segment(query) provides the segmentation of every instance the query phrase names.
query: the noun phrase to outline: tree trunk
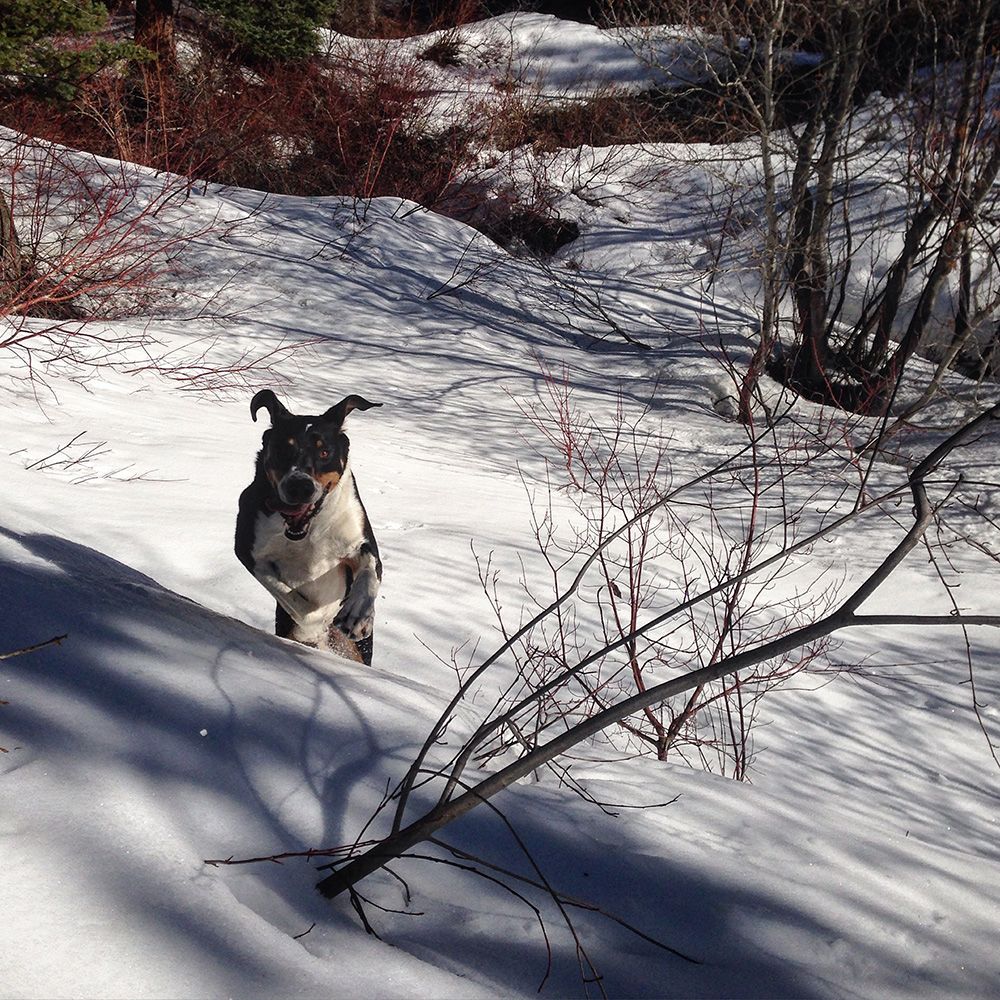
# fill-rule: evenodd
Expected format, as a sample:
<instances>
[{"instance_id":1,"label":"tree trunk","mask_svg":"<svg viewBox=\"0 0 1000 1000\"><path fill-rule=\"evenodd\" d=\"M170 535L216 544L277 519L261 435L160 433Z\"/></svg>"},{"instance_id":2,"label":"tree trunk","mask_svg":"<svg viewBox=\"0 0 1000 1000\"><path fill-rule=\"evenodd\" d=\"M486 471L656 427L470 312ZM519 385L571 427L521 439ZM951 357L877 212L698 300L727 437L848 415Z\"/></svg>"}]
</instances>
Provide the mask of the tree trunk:
<instances>
[{"instance_id":1,"label":"tree trunk","mask_svg":"<svg viewBox=\"0 0 1000 1000\"><path fill-rule=\"evenodd\" d=\"M900 308L906 284L934 226L955 210L956 202L968 182L971 169L969 143L982 121L983 111L977 100L983 81L988 8L976 2L969 14L972 25L966 37L962 55L962 80L946 164L938 182L931 187L924 203L912 217L905 235L903 250L888 272L884 292L875 315L862 323L863 332L873 334L865 365L870 369L898 370L897 357L888 362L893 324ZM967 211L969 199L981 201L986 193L985 189L981 195L965 195L960 212ZM995 171L991 164L986 166L986 172Z\"/></svg>"},{"instance_id":2,"label":"tree trunk","mask_svg":"<svg viewBox=\"0 0 1000 1000\"><path fill-rule=\"evenodd\" d=\"M20 244L9 205L4 194L0 190L0 310L3 310L16 299L18 290L22 284L23 266Z\"/></svg>"},{"instance_id":3,"label":"tree trunk","mask_svg":"<svg viewBox=\"0 0 1000 1000\"><path fill-rule=\"evenodd\" d=\"M176 65L176 50L174 32L174 7L173 0L136 0L136 7L134 37L135 42L154 53L159 71L172 71Z\"/></svg>"},{"instance_id":4,"label":"tree trunk","mask_svg":"<svg viewBox=\"0 0 1000 1000\"><path fill-rule=\"evenodd\" d=\"M904 367L921 343L940 291L947 276L958 262L967 236L975 222L983 202L991 191L1000 173L1000 137L994 136L992 140L993 147L989 158L973 181L966 172L957 218L942 241L937 257L918 299L914 313L896 350L879 373L889 386L899 377ZM971 173L972 166L966 166L965 170Z\"/></svg>"},{"instance_id":5,"label":"tree trunk","mask_svg":"<svg viewBox=\"0 0 1000 1000\"><path fill-rule=\"evenodd\" d=\"M793 365L792 379L806 394L840 403L832 386L828 369L834 353L830 346L831 314L830 232L837 184L837 164L841 146L849 129L862 66L864 49L864 22L859 12L846 8L831 32L828 76L822 89L824 93L812 115L822 126L819 156L803 161L803 149L799 151L797 167L807 166L812 176L814 188L804 185L796 202L791 282L801 341Z\"/></svg>"}]
</instances>

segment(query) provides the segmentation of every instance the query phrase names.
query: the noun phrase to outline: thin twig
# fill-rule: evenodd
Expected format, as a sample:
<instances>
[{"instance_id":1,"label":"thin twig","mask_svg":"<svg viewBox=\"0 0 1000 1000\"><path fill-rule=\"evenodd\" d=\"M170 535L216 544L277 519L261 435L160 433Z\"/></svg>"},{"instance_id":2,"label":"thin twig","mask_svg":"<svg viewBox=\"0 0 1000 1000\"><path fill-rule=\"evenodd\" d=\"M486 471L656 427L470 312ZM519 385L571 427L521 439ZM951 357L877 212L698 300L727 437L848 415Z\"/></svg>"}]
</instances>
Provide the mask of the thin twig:
<instances>
[{"instance_id":1,"label":"thin twig","mask_svg":"<svg viewBox=\"0 0 1000 1000\"><path fill-rule=\"evenodd\" d=\"M643 940L691 964L702 965L702 961L668 945L658 939L653 937L617 915L590 901L571 896L557 889L557 895L564 904L594 912L617 924ZM436 837L430 837L429 841L457 856L484 866L507 877L512 878L539 889L548 890L545 885L528 877L487 861L482 858L469 853Z\"/></svg>"},{"instance_id":2,"label":"thin twig","mask_svg":"<svg viewBox=\"0 0 1000 1000\"><path fill-rule=\"evenodd\" d=\"M52 645L60 645L64 640L68 638L68 634L63 634L35 644L15 650L3 653L0 653L0 660L5 660L36 651Z\"/></svg>"}]
</instances>

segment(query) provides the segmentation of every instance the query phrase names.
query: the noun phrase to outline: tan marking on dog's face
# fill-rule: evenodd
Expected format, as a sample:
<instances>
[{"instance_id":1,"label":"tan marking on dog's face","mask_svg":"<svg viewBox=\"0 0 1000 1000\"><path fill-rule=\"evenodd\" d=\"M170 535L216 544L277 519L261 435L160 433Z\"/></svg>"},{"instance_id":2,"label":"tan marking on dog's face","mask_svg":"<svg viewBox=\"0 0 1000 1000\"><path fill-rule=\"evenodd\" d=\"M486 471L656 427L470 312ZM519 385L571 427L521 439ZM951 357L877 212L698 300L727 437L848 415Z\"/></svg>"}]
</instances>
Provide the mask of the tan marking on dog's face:
<instances>
[{"instance_id":1,"label":"tan marking on dog's face","mask_svg":"<svg viewBox=\"0 0 1000 1000\"><path fill-rule=\"evenodd\" d=\"M328 492L333 490L341 480L342 474L336 471L316 474L314 477L323 489Z\"/></svg>"}]
</instances>

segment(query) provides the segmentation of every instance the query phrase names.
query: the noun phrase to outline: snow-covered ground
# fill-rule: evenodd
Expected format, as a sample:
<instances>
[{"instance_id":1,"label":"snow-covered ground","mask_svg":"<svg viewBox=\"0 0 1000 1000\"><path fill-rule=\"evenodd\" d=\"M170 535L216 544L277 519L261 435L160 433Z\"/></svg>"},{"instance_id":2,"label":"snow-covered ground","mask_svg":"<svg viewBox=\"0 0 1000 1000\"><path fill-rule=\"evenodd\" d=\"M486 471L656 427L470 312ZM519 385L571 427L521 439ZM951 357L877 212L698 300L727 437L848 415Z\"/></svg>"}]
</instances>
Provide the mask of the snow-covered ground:
<instances>
[{"instance_id":1,"label":"snow-covered ground","mask_svg":"<svg viewBox=\"0 0 1000 1000\"><path fill-rule=\"evenodd\" d=\"M182 264L189 291L218 296L201 319L184 311L108 324L109 334L141 331L184 356L203 352L216 367L305 340L256 376L296 410L312 413L355 391L384 406L349 418L353 466L386 563L370 669L272 637L273 603L231 554L237 496L249 480L262 427L249 419L250 389L200 394L149 372L93 371L84 383L58 375L29 387L14 356L3 358L0 416L0 653L64 634L63 644L0 662L0 787L3 791L0 997L517 996L588 996L574 939L545 895L524 890L543 911L548 946L532 909L496 884L420 859L397 864L413 898L389 875L371 876L362 891L391 912L367 908L380 940L366 934L345 898L328 903L315 892L315 859L220 867L205 862L331 847L384 831L384 816L364 832L389 783L397 782L455 687L451 650L489 652L497 635L470 544L502 571L499 595L514 621L524 597L518 580L545 581L531 531L530 494L543 492L542 439L523 411L545 393L544 371L566 372L578 408L606 425L620 401L630 415L646 408L666 437L675 481L697 474L746 444L744 429L727 419L728 363L748 356L753 319L746 295L706 288L696 259L705 223L678 199L613 181L580 212L585 236L547 271L510 257L461 224L387 198L366 206L201 189L159 219L165 229L199 234ZM833 654L839 663L866 663L865 674L801 679L764 699L750 783L597 748L571 770L605 811L543 773L504 792L496 801L554 887L601 906L700 963L661 950L597 913L572 912L575 929L611 997L989 997L1000 991L1000 781L972 704L961 631L914 629L853 632ZM792 592L825 573L857 584L897 540L909 514L906 505L867 516L802 559L782 585ZM871 604L878 609L947 613L952 605L934 569L918 551ZM441 836L500 865L532 874L525 856L497 816L480 808ZM946 577L961 608L996 612L996 564L981 552L955 548ZM1000 693L995 635L970 631L982 717L996 740ZM953 457L949 471L964 469L994 517L995 433ZM832 459L791 483L792 499L825 501L839 490ZM944 432L931 428L898 441L899 458L879 464L872 484L896 482L908 454L920 454ZM795 432L838 437L839 416L799 403ZM510 675L504 666L448 731L451 748ZM552 80L580 49L575 27L551 43ZM604 320L608 310L652 351L630 347ZM995 551L990 525L970 515L963 527ZM600 309L579 294L580 280L600 293Z\"/></svg>"},{"instance_id":2,"label":"snow-covered ground","mask_svg":"<svg viewBox=\"0 0 1000 1000\"><path fill-rule=\"evenodd\" d=\"M406 57L426 60L442 92L478 96L497 91L499 85L531 88L547 98L570 98L590 95L607 87L628 90L642 90L653 84L699 79L703 76L704 50L678 29L667 26L649 29L601 28L532 12L515 12L453 28L393 41L358 39L333 32L324 32L324 47L338 56L349 53L363 60L388 49ZM449 57L445 65L436 64L432 55L446 45Z\"/></svg>"}]
</instances>

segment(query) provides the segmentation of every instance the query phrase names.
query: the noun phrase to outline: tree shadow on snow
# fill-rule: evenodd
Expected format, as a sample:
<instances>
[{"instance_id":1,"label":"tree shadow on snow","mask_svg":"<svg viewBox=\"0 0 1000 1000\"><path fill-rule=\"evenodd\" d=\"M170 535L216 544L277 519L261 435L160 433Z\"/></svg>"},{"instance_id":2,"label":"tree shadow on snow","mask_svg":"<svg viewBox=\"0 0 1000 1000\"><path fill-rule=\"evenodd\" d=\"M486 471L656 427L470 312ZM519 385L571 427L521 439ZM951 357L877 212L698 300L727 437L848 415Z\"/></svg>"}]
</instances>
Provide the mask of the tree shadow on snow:
<instances>
[{"instance_id":1,"label":"tree shadow on snow","mask_svg":"<svg viewBox=\"0 0 1000 1000\"><path fill-rule=\"evenodd\" d=\"M508 878L508 883L540 908L546 931L547 945L533 911L506 891L470 873L425 860L403 859L392 866L413 893L411 909L423 915L402 917L371 910L368 918L392 943L454 970L473 968L530 995L546 980L542 996L598 996L576 954L576 934L611 997L808 997L828 995L823 984L754 941L755 923L762 922L771 934L783 926L798 939L833 940L838 935L813 917L722 871L714 878L708 848L704 865L696 869L672 859L669 841L655 854L636 845L629 827L628 810L616 821L599 815L595 806L583 806L583 815L594 809L594 829L578 825L582 803L550 785L518 787L495 800L530 851L532 862L489 808L476 811L437 834L446 842L537 881L536 863L554 889L598 907L696 961L689 962L654 946L604 915L566 906L573 932L547 895ZM358 888L382 905L401 907L404 901L398 883L378 872ZM412 853L449 858L448 853L420 844ZM552 964L548 973L547 947L551 948Z\"/></svg>"},{"instance_id":2,"label":"tree shadow on snow","mask_svg":"<svg viewBox=\"0 0 1000 1000\"><path fill-rule=\"evenodd\" d=\"M279 993L290 984L253 943L233 930L246 910L218 898L218 884L290 937L315 923L342 925L354 920L346 899L329 904L313 892L315 862L206 869L200 860L324 847L350 840L413 755L413 713L427 714L427 690L412 682L297 648L188 601L127 566L85 546L47 534L18 534L0 527L0 594L6 614L0 645L9 651L66 632L65 643L5 665L4 743L12 749L0 762L12 803L31 795L36 777L18 770L37 760L68 803L52 811L88 808L50 836L51 865L85 871L98 906L134 913L204 964L206 991L238 990L248 980ZM782 959L756 946L747 930L757 920L811 939L831 933L810 916L730 878L709 876L711 859L696 870L671 861L669 843L655 856L633 841L627 819L611 823L594 811L594 830L566 821L564 794L544 785L513 788L500 799L555 886L598 903L705 963L692 966L647 944L599 916L576 914L576 922L612 996L813 996L823 991ZM373 914L388 942L462 975L534 993L546 967L546 947L531 912L496 887L444 866L406 860L397 870L412 883L420 916ZM481 809L441 835L500 864L526 867L497 818ZM553 946L553 969L546 995L584 995L571 941L550 906L546 918ZM399 891L398 884L378 874L364 888L377 896ZM302 938L301 947L323 957L322 930ZM199 890L209 916L201 920L191 894ZM580 816L581 804L571 798L571 816Z\"/></svg>"},{"instance_id":3,"label":"tree shadow on snow","mask_svg":"<svg viewBox=\"0 0 1000 1000\"><path fill-rule=\"evenodd\" d=\"M280 995L290 984L241 930L240 906L228 913L207 883L224 883L233 895L263 896L237 869L210 869L201 860L310 848L338 826L327 820L326 795L340 795L331 812L392 752L392 733L367 720L355 702L366 683L348 664L299 649L167 591L150 578L88 547L48 534L19 534L0 527L0 596L4 609L0 648L8 652L65 633L64 643L4 663L4 698L0 777L16 811L27 815L36 793L55 803L41 814L46 867L65 870L86 889L96 911L131 914L137 928L157 928L155 943L196 957L207 994L240 993L250 981L263 994ZM282 914L289 935L303 931L316 919L351 924L350 912L337 913L314 892L312 868L255 871L254 882L290 892L290 911ZM373 802L381 795L381 774L368 781ZM60 907L59 899L39 899L39 908ZM200 890L207 913L198 918ZM313 666L329 659L330 671Z\"/></svg>"},{"instance_id":4,"label":"tree shadow on snow","mask_svg":"<svg viewBox=\"0 0 1000 1000\"><path fill-rule=\"evenodd\" d=\"M400 417L399 434L411 434L414 427L428 431L435 442L476 435L495 442L500 468L526 459L522 423L508 397L529 403L546 397L546 369L559 379L564 372L595 414L622 399L628 404L662 411L678 405L701 410L718 422L713 405L719 392L677 372L704 365L714 379L727 386L725 356L749 355L753 317L720 301L707 307L685 287L672 290L653 283L570 271L557 262L546 269L469 241L461 227L422 211L386 216L384 207L371 212L371 233L362 233L332 259L317 258L311 241L300 247L304 233L330 231L330 206L303 203L291 225L287 205L268 224L292 228L274 246L252 243L238 248L261 269L281 308L263 302L243 335L284 342L312 335L333 379L352 371L352 385L340 384L337 391L363 391L389 404ZM321 398L302 397L302 405L330 405L326 379L316 383ZM303 283L303 267L313 272L316 280ZM378 385L364 384L374 369Z\"/></svg>"}]
</instances>

